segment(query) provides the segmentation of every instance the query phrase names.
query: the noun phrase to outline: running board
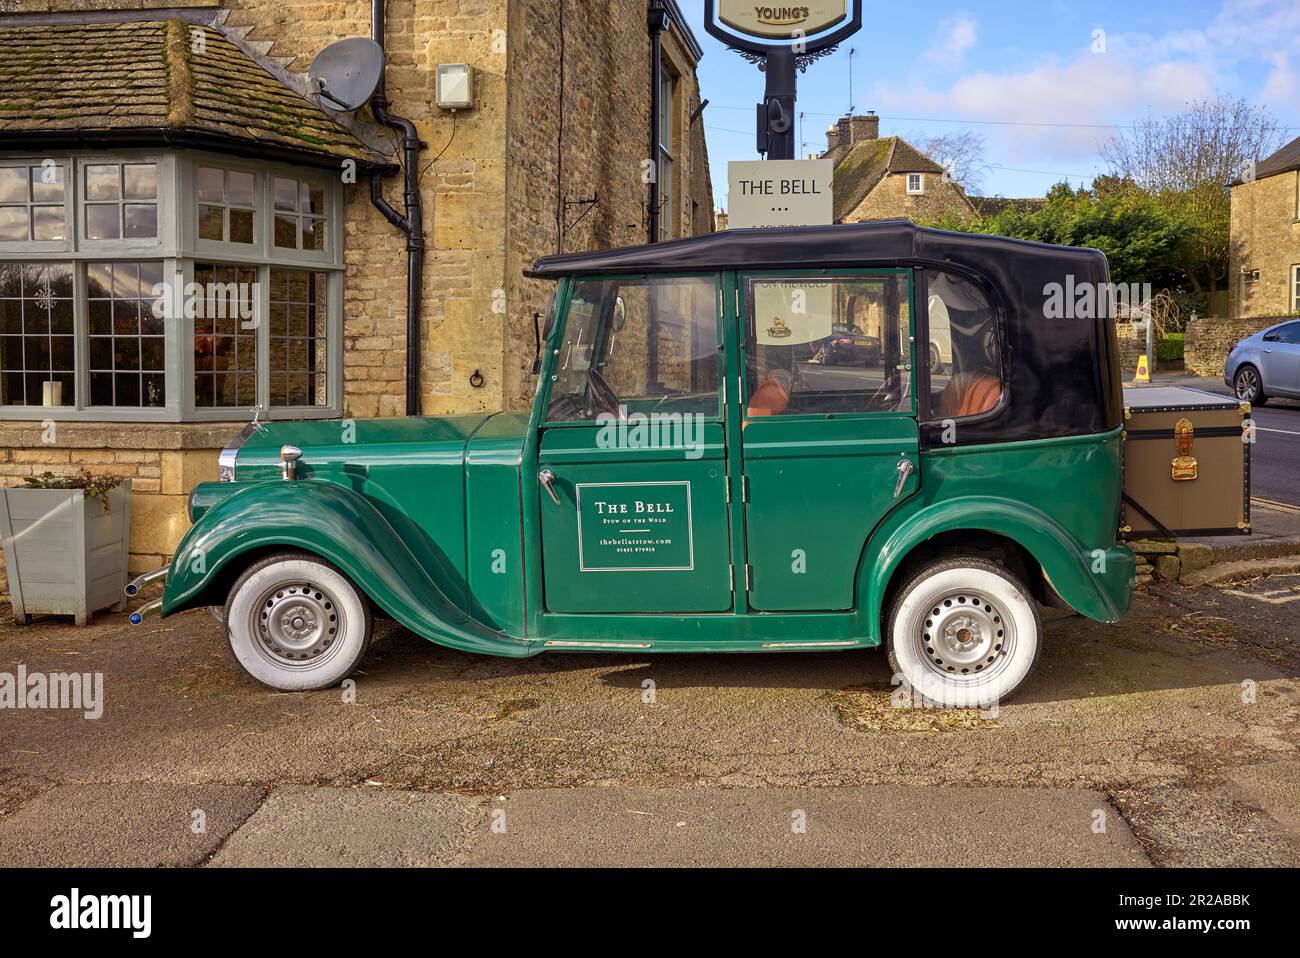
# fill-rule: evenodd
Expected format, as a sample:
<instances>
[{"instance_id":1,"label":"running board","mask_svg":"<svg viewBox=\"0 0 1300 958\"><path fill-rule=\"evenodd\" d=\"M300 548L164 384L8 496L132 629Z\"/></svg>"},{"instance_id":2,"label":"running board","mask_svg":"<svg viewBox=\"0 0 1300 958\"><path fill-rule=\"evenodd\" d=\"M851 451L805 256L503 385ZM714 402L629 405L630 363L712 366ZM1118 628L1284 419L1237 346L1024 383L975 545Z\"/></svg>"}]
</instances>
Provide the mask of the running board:
<instances>
[{"instance_id":1,"label":"running board","mask_svg":"<svg viewBox=\"0 0 1300 958\"><path fill-rule=\"evenodd\" d=\"M768 643L763 643L762 649L793 649L806 648L810 649L823 648L836 648L855 647L861 644L855 640L845 641L824 641L802 642Z\"/></svg>"},{"instance_id":2,"label":"running board","mask_svg":"<svg viewBox=\"0 0 1300 958\"><path fill-rule=\"evenodd\" d=\"M640 650L653 648L653 643L602 642L586 641L564 641L550 640L545 642L544 647L553 648L586 649L596 650L607 649Z\"/></svg>"}]
</instances>

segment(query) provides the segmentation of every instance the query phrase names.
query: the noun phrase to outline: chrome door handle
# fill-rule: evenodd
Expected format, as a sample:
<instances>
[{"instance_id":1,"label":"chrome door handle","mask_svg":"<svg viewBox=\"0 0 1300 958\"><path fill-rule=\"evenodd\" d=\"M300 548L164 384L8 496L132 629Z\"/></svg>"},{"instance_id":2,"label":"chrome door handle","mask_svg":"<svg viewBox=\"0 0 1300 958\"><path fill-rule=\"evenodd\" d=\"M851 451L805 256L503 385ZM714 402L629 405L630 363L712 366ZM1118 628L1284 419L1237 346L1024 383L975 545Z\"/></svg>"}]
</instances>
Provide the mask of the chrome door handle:
<instances>
[{"instance_id":1,"label":"chrome door handle","mask_svg":"<svg viewBox=\"0 0 1300 958\"><path fill-rule=\"evenodd\" d=\"M554 489L555 474L549 469L543 469L538 474L538 478L541 483L552 500L556 505L560 505L561 502Z\"/></svg>"},{"instance_id":2,"label":"chrome door handle","mask_svg":"<svg viewBox=\"0 0 1300 958\"><path fill-rule=\"evenodd\" d=\"M893 495L893 498L897 499L901 495L908 478L911 476L915 468L913 462L907 459L901 459L897 465L897 480Z\"/></svg>"}]
</instances>

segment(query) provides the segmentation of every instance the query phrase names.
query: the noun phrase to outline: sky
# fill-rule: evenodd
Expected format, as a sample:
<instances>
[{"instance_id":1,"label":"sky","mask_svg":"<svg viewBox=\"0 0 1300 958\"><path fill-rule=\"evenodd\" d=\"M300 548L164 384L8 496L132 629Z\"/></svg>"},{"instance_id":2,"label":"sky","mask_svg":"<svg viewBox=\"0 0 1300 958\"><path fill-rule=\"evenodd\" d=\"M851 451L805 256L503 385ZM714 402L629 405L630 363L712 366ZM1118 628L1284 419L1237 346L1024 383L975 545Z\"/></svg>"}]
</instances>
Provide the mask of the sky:
<instances>
[{"instance_id":1,"label":"sky","mask_svg":"<svg viewBox=\"0 0 1300 958\"><path fill-rule=\"evenodd\" d=\"M867 0L864 29L800 76L801 156L826 149L826 128L850 107L850 47L856 51L852 59L852 102L858 114L871 110L881 115L881 135L914 139L972 129L985 136L985 169L980 193L990 196L1039 197L1058 181L1083 186L1106 169L1098 150L1113 134L1141 119L1177 113L1190 101L1222 94L1266 107L1285 128L1288 140L1300 134L1300 0L1096 0L1089 2L990 0L933 0L918 6ZM763 93L763 74L704 31L703 0L678 0L706 54L698 69L703 96L711 101L704 114L717 205L726 208L728 161L755 159L754 110Z\"/></svg>"}]
</instances>

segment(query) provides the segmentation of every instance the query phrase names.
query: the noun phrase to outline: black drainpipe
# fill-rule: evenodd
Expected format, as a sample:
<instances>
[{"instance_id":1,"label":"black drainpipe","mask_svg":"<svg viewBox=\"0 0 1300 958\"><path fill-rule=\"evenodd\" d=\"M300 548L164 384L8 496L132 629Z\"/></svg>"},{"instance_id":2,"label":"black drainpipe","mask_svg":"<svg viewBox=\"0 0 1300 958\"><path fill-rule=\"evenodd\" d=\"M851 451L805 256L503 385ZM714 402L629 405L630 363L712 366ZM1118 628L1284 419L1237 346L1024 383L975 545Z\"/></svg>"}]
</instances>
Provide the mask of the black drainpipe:
<instances>
[{"instance_id":1,"label":"black drainpipe","mask_svg":"<svg viewBox=\"0 0 1300 958\"><path fill-rule=\"evenodd\" d=\"M414 124L408 119L389 113L385 82L381 79L378 91L371 101L371 109L377 122L401 133L403 157L405 217L397 212L382 196L382 181L384 176L397 172L397 168L391 165L377 168L371 172L371 202L387 219L407 236L407 340L406 409L408 417L420 415L420 330L425 244L423 232L422 202L419 186L418 156L423 145ZM372 0L372 37L382 49L385 45L385 14L386 0Z\"/></svg>"},{"instance_id":2,"label":"black drainpipe","mask_svg":"<svg viewBox=\"0 0 1300 958\"><path fill-rule=\"evenodd\" d=\"M650 133L651 157L653 176L650 183L649 200L649 243L658 243L660 230L660 189L658 178L660 168L659 159L660 78L662 71L662 32L668 27L668 14L659 0L649 0L648 13L648 25L651 48L651 112Z\"/></svg>"}]
</instances>

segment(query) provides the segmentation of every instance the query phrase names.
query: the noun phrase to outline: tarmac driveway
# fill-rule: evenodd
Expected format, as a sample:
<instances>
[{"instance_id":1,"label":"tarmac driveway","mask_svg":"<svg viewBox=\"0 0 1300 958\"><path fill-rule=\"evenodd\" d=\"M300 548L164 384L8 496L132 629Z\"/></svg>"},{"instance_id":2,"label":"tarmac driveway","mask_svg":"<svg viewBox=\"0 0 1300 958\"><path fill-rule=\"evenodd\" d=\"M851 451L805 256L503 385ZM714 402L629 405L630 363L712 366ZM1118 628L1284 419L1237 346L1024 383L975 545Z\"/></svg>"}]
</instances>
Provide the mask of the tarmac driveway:
<instances>
[{"instance_id":1,"label":"tarmac driveway","mask_svg":"<svg viewBox=\"0 0 1300 958\"><path fill-rule=\"evenodd\" d=\"M731 656L632 656L552 654L524 661L477 658L430 645L385 622L353 689L291 695L256 687L231 663L214 620L201 611L131 629L119 615L80 630L49 620L24 629L0 620L0 672L103 672L105 711L97 721L69 711L0 711L0 864L602 864L1300 864L1300 677L1294 605L1280 606L1291 625L1259 630L1253 602L1238 598L1207 614L1212 591L1161 587L1116 627L1048 611L1047 643L1036 679L998 714L894 708L889 668L880 652Z\"/></svg>"}]
</instances>

